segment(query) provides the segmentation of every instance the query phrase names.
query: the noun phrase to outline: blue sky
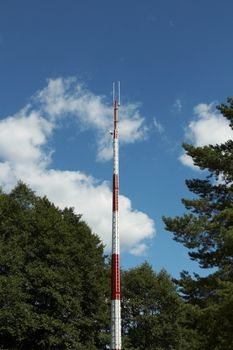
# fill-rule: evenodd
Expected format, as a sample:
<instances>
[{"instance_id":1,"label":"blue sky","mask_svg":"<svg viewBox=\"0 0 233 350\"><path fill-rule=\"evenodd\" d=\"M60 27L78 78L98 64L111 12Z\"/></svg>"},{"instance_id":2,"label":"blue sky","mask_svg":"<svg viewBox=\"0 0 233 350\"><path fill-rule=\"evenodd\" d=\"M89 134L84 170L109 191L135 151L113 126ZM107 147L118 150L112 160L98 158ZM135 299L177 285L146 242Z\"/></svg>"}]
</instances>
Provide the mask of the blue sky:
<instances>
[{"instance_id":1,"label":"blue sky","mask_svg":"<svg viewBox=\"0 0 233 350\"><path fill-rule=\"evenodd\" d=\"M181 145L184 141L199 145L221 142L233 137L232 132L227 124L215 111L215 105L226 100L232 93L233 67L232 22L233 3L229 0L172 0L82 1L68 0L14 1L10 0L0 3L0 184L8 191L21 178L40 194L45 194L59 206L71 205L81 212L94 231L101 235L108 248L111 236L111 179L112 175L111 142L108 131L111 126L111 89L113 80L120 80L122 85L120 173L122 254L121 264L125 268L137 265L147 259L157 271L164 267L176 278L182 270L201 272L197 264L190 261L184 248L173 241L171 235L165 232L161 215L180 215L185 211L180 202L180 198L191 196L185 188L185 179L203 175L183 153Z\"/></svg>"}]
</instances>

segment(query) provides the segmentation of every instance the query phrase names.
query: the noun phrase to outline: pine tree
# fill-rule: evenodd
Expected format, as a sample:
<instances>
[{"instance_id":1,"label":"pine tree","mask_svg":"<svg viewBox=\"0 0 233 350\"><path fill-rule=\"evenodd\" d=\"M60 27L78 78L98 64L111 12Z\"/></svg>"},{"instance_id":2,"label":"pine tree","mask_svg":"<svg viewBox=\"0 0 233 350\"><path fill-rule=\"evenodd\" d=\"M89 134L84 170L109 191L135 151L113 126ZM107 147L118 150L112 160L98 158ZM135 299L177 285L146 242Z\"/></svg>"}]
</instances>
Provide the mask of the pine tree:
<instances>
[{"instance_id":1,"label":"pine tree","mask_svg":"<svg viewBox=\"0 0 233 350\"><path fill-rule=\"evenodd\" d=\"M195 276L191 277L188 272L182 272L179 284L181 293L194 310L192 317L194 322L190 322L190 327L197 329L202 341L201 349L224 350L233 349L233 233L233 139L223 144L200 147L184 144L184 148L187 154L192 157L195 165L209 172L205 179L195 179L187 180L186 184L189 190L194 193L195 197L191 199L182 199L183 203L188 212L184 216L174 218L164 217L166 229L173 233L174 240L181 243L188 248L191 259L196 260L202 268L214 268L216 271L205 277ZM228 119L230 127L233 128L233 99L229 98L227 104L222 104L217 107L224 117Z\"/></svg>"}]
</instances>

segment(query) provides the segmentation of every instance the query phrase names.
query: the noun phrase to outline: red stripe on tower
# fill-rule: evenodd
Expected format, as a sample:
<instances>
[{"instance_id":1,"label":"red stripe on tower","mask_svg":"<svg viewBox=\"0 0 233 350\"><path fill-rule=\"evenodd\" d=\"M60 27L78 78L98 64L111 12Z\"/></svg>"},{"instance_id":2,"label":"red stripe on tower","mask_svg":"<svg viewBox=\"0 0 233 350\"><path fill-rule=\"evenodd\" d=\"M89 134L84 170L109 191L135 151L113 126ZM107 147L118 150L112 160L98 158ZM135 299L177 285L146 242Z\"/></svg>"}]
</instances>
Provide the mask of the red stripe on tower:
<instances>
[{"instance_id":1,"label":"red stripe on tower","mask_svg":"<svg viewBox=\"0 0 233 350\"><path fill-rule=\"evenodd\" d=\"M119 175L115 174L113 176L113 202L112 204L113 212L118 211L118 203L119 191L118 176Z\"/></svg>"},{"instance_id":2,"label":"red stripe on tower","mask_svg":"<svg viewBox=\"0 0 233 350\"><path fill-rule=\"evenodd\" d=\"M119 259L119 255L117 254L112 254L112 277L113 275L112 282L112 294L111 296L112 300L120 300L120 272Z\"/></svg>"}]
</instances>

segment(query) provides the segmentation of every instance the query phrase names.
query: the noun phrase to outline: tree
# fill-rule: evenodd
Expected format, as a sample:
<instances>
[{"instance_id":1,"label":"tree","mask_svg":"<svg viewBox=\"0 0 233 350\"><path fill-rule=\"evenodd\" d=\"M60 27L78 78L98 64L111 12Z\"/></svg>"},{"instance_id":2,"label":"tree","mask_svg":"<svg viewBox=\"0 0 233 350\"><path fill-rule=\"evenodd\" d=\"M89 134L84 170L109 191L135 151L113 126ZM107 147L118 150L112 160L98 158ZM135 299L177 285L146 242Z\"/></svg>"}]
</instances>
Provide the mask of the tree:
<instances>
[{"instance_id":1,"label":"tree","mask_svg":"<svg viewBox=\"0 0 233 350\"><path fill-rule=\"evenodd\" d=\"M41 198L35 195L26 185L19 183L9 195L1 192L0 197L0 337L0 346L7 348L26 349L79 349L102 349L101 332L106 326L106 305L104 296L106 291L106 271L103 253L103 246L98 237L94 235L84 221L70 208L60 210L45 197Z\"/></svg>"},{"instance_id":2,"label":"tree","mask_svg":"<svg viewBox=\"0 0 233 350\"><path fill-rule=\"evenodd\" d=\"M233 318L232 314L233 306L233 140L229 140L224 144L200 147L184 144L184 148L188 155L192 157L194 164L198 166L203 170L207 170L208 174L205 179L197 179L187 180L186 184L190 191L194 193L195 197L191 199L183 199L182 201L189 213L175 218L164 217L166 229L173 233L174 240L181 243L188 248L191 259L198 261L202 268L215 268L215 271L206 277L201 277L196 274L192 278L187 272L183 272L178 283L182 294L188 303L197 311L190 326L197 329L202 339L202 349L227 350L233 349ZM227 104L222 104L217 107L224 117L228 119L231 128L233 128L233 99L229 98Z\"/></svg>"},{"instance_id":3,"label":"tree","mask_svg":"<svg viewBox=\"0 0 233 350\"><path fill-rule=\"evenodd\" d=\"M140 266L129 270L122 273L122 309L124 344L123 348L127 350L133 349L142 350L140 349L157 350L179 349L182 337L180 324L183 313L183 304L182 300L178 295L175 287L168 274L163 270L157 274L153 271L151 266L146 262Z\"/></svg>"}]
</instances>

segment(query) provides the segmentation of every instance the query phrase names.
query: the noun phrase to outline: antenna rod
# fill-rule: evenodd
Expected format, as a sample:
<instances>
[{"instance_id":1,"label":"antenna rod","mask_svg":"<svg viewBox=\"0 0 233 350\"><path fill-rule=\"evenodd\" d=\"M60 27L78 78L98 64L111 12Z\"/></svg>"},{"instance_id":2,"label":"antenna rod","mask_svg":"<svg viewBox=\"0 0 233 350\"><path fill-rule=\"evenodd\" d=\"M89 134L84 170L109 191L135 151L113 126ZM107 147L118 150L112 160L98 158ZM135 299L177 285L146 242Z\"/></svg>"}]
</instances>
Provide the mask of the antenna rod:
<instances>
[{"instance_id":1,"label":"antenna rod","mask_svg":"<svg viewBox=\"0 0 233 350\"><path fill-rule=\"evenodd\" d=\"M115 92L115 83L113 83L113 100L114 120L113 143L113 171L112 212L112 263L111 286L111 350L121 350L121 325L120 284L120 245L118 227L118 218L119 176L119 144L118 121L118 111L120 104L120 82L118 82L118 88Z\"/></svg>"}]
</instances>

